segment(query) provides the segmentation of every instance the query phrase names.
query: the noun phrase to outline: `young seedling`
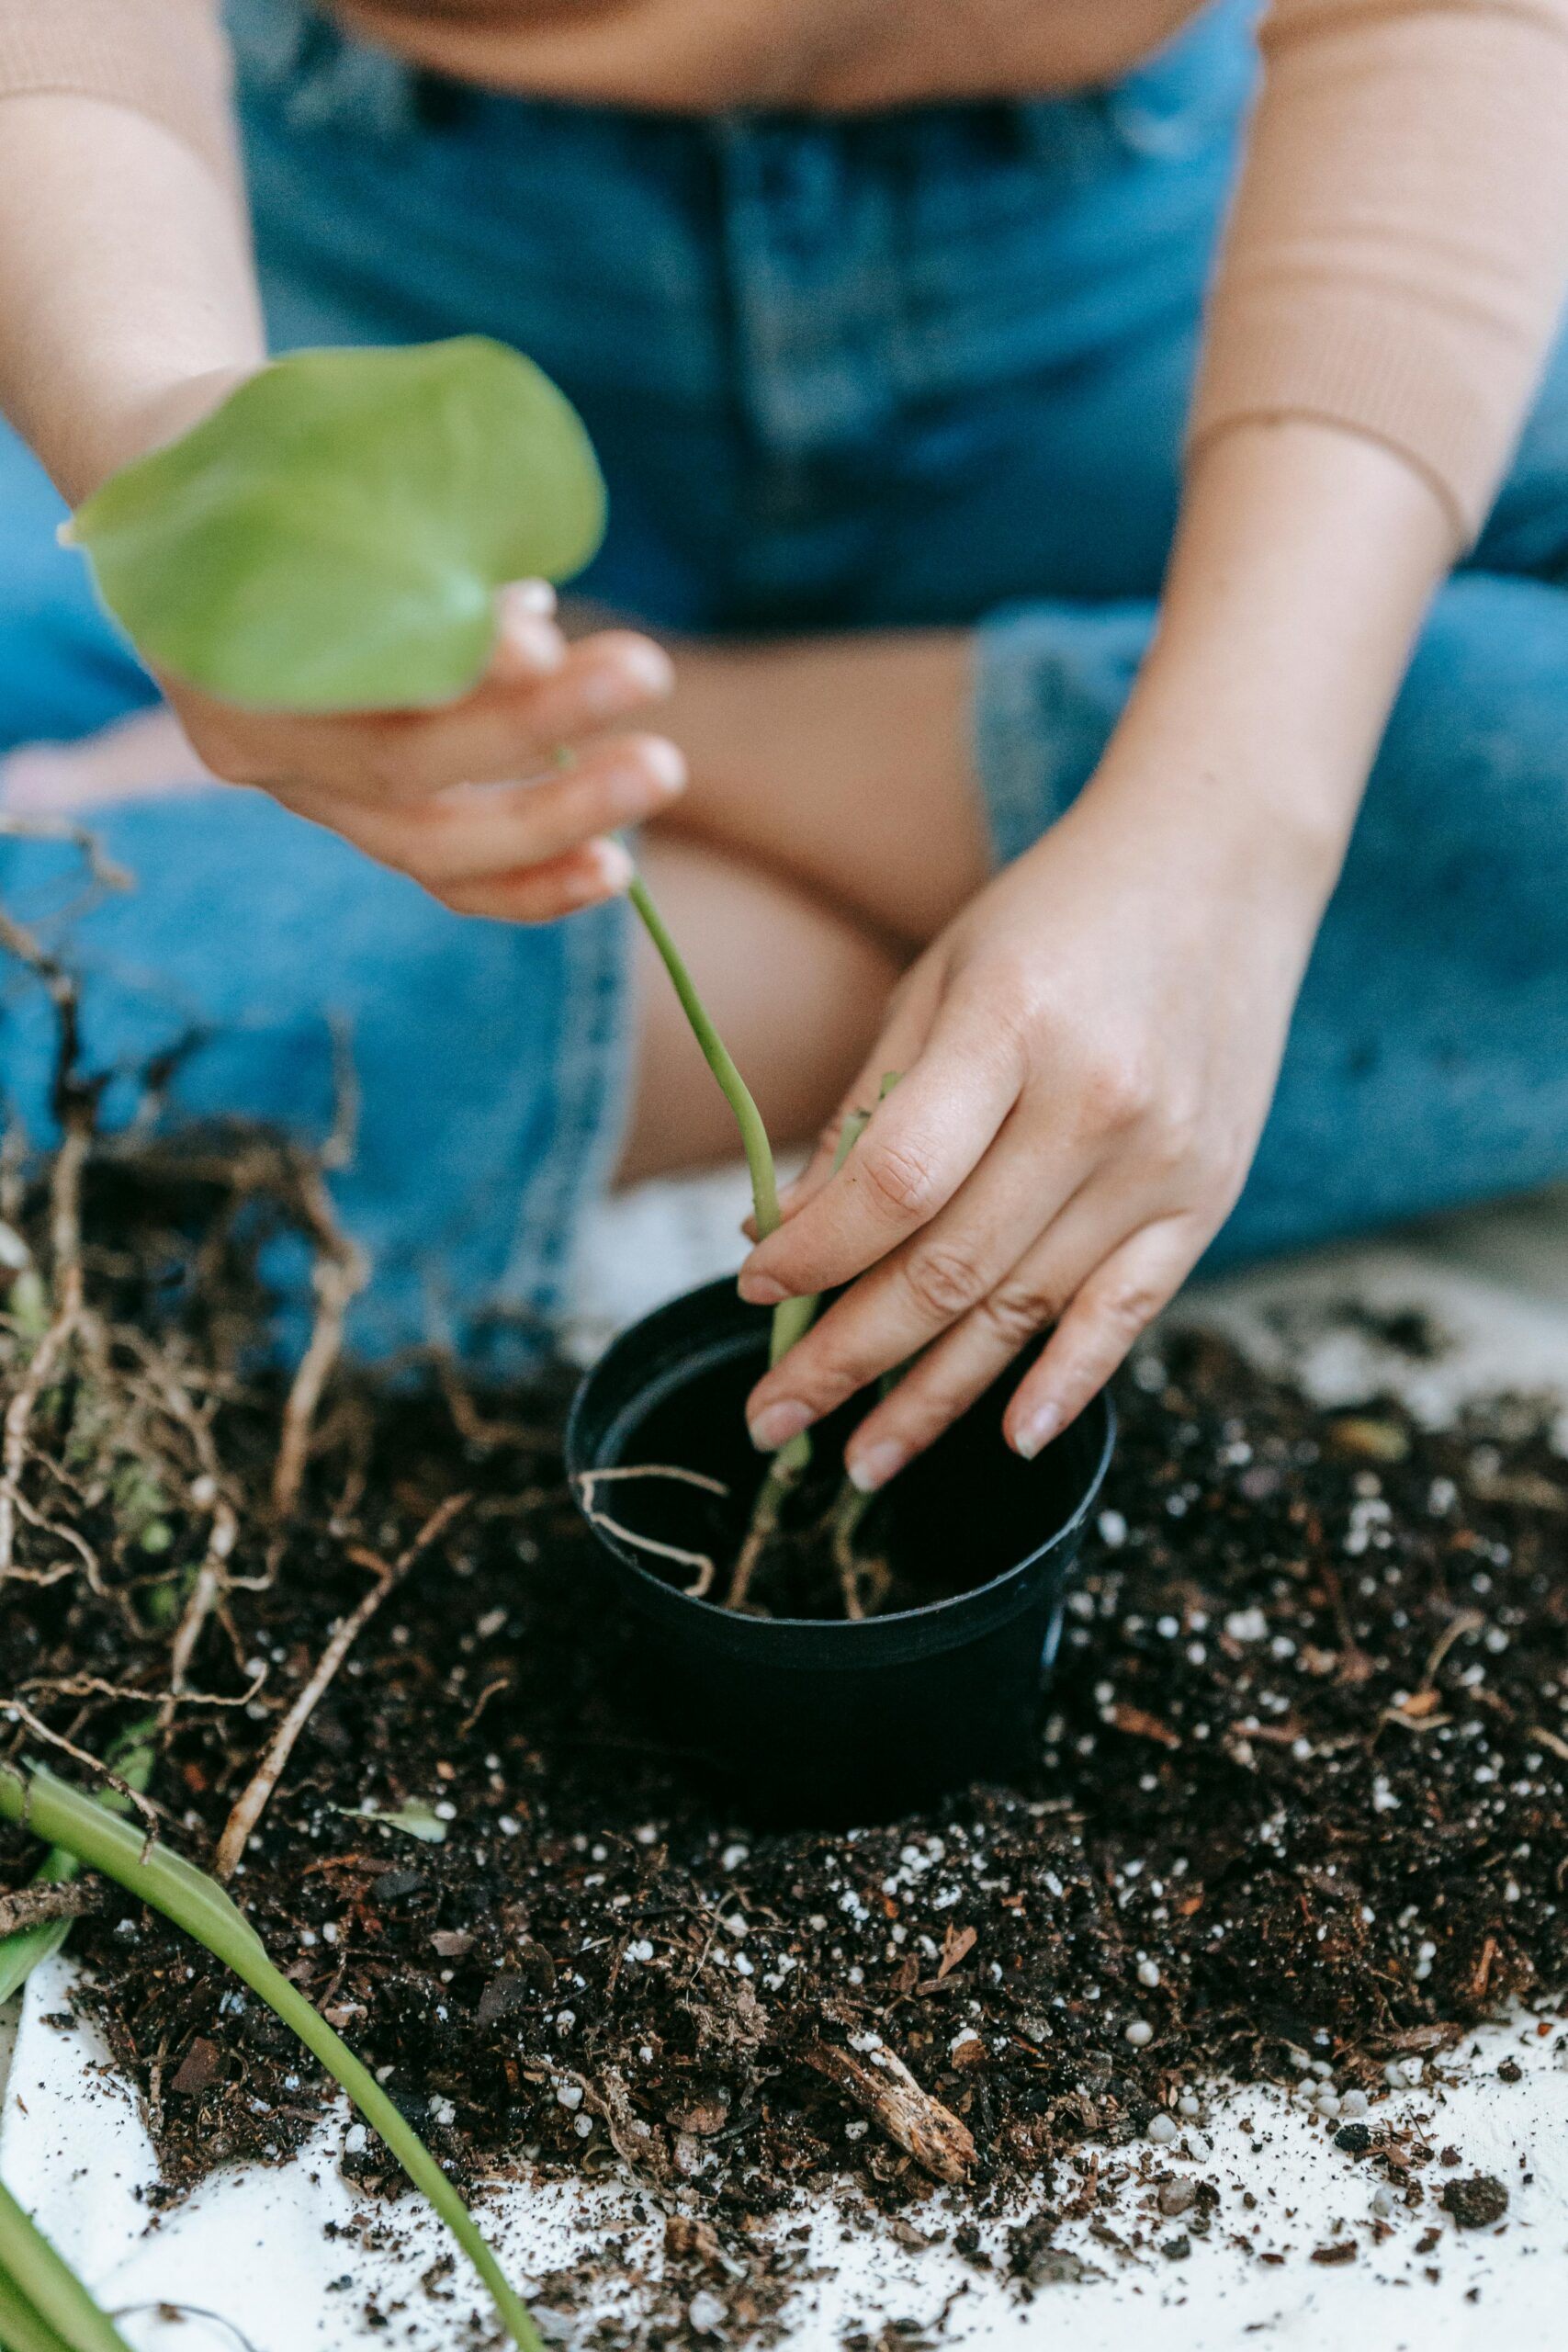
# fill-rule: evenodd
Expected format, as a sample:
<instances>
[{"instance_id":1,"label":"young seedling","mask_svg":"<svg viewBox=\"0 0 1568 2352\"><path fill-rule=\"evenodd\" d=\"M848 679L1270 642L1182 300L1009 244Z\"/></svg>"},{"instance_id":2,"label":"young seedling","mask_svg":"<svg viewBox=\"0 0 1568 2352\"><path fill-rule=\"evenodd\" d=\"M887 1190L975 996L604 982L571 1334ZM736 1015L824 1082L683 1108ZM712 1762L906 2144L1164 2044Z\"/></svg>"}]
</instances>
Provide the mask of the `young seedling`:
<instances>
[{"instance_id":1,"label":"young seedling","mask_svg":"<svg viewBox=\"0 0 1568 2352\"><path fill-rule=\"evenodd\" d=\"M452 2233L479 2274L513 2343L524 2352L544 2352L525 2308L504 2277L494 2254L436 2161L374 2077L299 1990L273 1965L258 1936L216 1881L41 1768L0 1767L0 1816L23 1824L85 1865L99 1870L171 1920L236 1973L321 2062L378 2135ZM125 2352L112 2333L80 2352Z\"/></svg>"}]
</instances>

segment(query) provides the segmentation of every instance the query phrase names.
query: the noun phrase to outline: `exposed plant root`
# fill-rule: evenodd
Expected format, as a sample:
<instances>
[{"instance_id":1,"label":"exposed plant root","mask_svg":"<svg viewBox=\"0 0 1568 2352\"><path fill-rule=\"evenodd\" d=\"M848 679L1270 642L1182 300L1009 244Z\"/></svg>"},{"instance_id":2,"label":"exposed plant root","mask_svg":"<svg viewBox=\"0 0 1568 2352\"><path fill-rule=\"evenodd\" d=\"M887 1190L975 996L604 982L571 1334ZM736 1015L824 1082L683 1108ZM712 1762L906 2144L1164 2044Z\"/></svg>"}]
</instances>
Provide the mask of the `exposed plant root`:
<instances>
[{"instance_id":1,"label":"exposed plant root","mask_svg":"<svg viewBox=\"0 0 1568 2352\"><path fill-rule=\"evenodd\" d=\"M584 2107L603 2120L611 2143L634 2177L660 2191L666 2186L668 2170L657 2135L633 2108L625 2079L616 2068L607 2066L603 2084L570 2067L564 2070L567 2078L581 2088Z\"/></svg>"},{"instance_id":2,"label":"exposed plant root","mask_svg":"<svg viewBox=\"0 0 1568 2352\"><path fill-rule=\"evenodd\" d=\"M74 1698L100 1697L114 1702L141 1704L159 1702L167 1705L182 1698L192 1706L224 1709L248 1706L266 1682L268 1670L265 1662L259 1666L248 1687L237 1694L226 1695L186 1690L176 1692L144 1689L136 1684L118 1683L86 1673L62 1678L36 1678L18 1686L33 1697Z\"/></svg>"},{"instance_id":3,"label":"exposed plant root","mask_svg":"<svg viewBox=\"0 0 1568 2352\"><path fill-rule=\"evenodd\" d=\"M705 1599L716 1577L716 1566L711 1557L638 1534L616 1520L584 1502L584 1515L592 1524L637 1550L696 1570L695 1581L684 1589L686 1598Z\"/></svg>"},{"instance_id":4,"label":"exposed plant root","mask_svg":"<svg viewBox=\"0 0 1568 2352\"><path fill-rule=\"evenodd\" d=\"M318 1246L312 1279L316 1310L309 1343L295 1374L286 1408L273 1485L273 1506L276 1518L286 1521L296 1507L308 1460L315 1418L324 1385L341 1353L346 1309L367 1278L368 1266L361 1250L341 1231L321 1169L300 1169L299 1198Z\"/></svg>"},{"instance_id":5,"label":"exposed plant root","mask_svg":"<svg viewBox=\"0 0 1568 2352\"><path fill-rule=\"evenodd\" d=\"M119 1794L142 1821L149 1844L158 1836L158 1810L152 1800L96 1757L42 1722L19 1697L13 1695L0 1708L0 1713L20 1722L31 1734L64 1753L91 1775Z\"/></svg>"},{"instance_id":6,"label":"exposed plant root","mask_svg":"<svg viewBox=\"0 0 1568 2352\"><path fill-rule=\"evenodd\" d=\"M716 1576L716 1565L710 1556L637 1533L596 1507L594 1497L598 1486L606 1482L656 1478L671 1479L725 1498L729 1490L723 1481L676 1464L620 1465L580 1473L576 1479L585 1517L596 1527L639 1551L697 1570L695 1580L684 1589L685 1598L706 1599Z\"/></svg>"},{"instance_id":7,"label":"exposed plant root","mask_svg":"<svg viewBox=\"0 0 1568 2352\"><path fill-rule=\"evenodd\" d=\"M390 1591L394 1591L423 1552L437 1539L471 1498L465 1494L447 1498L430 1517L395 1563L376 1562L379 1578L333 1635L312 1673L274 1736L261 1763L231 1811L216 1850L214 1872L222 1881L231 1876L249 1838L276 1786L301 1731L359 1635ZM368 1554L355 1553L356 1557L374 1558Z\"/></svg>"},{"instance_id":8,"label":"exposed plant root","mask_svg":"<svg viewBox=\"0 0 1568 2352\"><path fill-rule=\"evenodd\" d=\"M443 1348L430 1351L428 1361L449 1409L455 1428L468 1443L488 1451L502 1448L536 1448L555 1443L555 1434L540 1427L482 1414L476 1405L450 1353Z\"/></svg>"},{"instance_id":9,"label":"exposed plant root","mask_svg":"<svg viewBox=\"0 0 1568 2352\"><path fill-rule=\"evenodd\" d=\"M757 1568L778 1531L783 1506L795 1483L793 1476L779 1467L775 1459L762 1482L731 1578L724 1606L734 1612L749 1609L750 1589Z\"/></svg>"},{"instance_id":10,"label":"exposed plant root","mask_svg":"<svg viewBox=\"0 0 1568 2352\"><path fill-rule=\"evenodd\" d=\"M223 2314L206 2307L162 2298L155 2302L141 2302L116 2307L109 2315L115 2322L154 2312L164 2323L172 2315L183 2320L194 2317L220 2327L227 2332L243 2352L257 2352L254 2345L234 2322Z\"/></svg>"},{"instance_id":11,"label":"exposed plant root","mask_svg":"<svg viewBox=\"0 0 1568 2352\"><path fill-rule=\"evenodd\" d=\"M855 1537L872 1498L845 1481L830 1517L830 1540L846 1619L862 1620L867 1613L863 1586L866 1566L855 1552Z\"/></svg>"},{"instance_id":12,"label":"exposed plant root","mask_svg":"<svg viewBox=\"0 0 1568 2352\"><path fill-rule=\"evenodd\" d=\"M80 1187L90 1140L90 1125L82 1125L82 1104L73 1103L72 1120L56 1156L51 1182L51 1234L53 1266L53 1314L6 1410L0 1453L0 1584L12 1572L22 1477L28 1451L32 1418L40 1397L62 1371L84 1318L84 1295L80 1251ZM56 1094L68 1095L71 1082L67 1053L73 1063L75 1048L74 997L71 997L69 1016L62 1012L62 1069ZM15 946L6 932L17 930L0 916L0 942Z\"/></svg>"},{"instance_id":13,"label":"exposed plant root","mask_svg":"<svg viewBox=\"0 0 1568 2352\"><path fill-rule=\"evenodd\" d=\"M238 1521L231 1506L220 1495L215 1501L208 1549L185 1607L171 1650L170 1687L161 1720L166 1730L176 1704L186 1690L186 1679L199 1635L227 1585L227 1563L238 1536Z\"/></svg>"}]
</instances>

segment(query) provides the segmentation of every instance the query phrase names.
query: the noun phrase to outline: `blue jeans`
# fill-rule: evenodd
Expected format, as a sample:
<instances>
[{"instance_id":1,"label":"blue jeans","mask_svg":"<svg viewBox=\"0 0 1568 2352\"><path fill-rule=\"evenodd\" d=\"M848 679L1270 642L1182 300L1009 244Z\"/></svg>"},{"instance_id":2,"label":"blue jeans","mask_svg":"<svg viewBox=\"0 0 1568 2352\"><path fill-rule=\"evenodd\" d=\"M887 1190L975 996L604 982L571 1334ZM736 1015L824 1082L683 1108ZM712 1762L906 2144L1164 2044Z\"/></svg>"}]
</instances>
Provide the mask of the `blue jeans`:
<instances>
[{"instance_id":1,"label":"blue jeans","mask_svg":"<svg viewBox=\"0 0 1568 2352\"><path fill-rule=\"evenodd\" d=\"M1172 524L1198 315L1253 71L1247 4L1224 0L1117 88L1048 101L919 109L847 122L763 116L694 121L538 105L442 84L333 31L290 0L232 0L263 283L276 342L394 342L478 328L521 345L566 388L593 433L611 488L612 530L583 589L656 625L710 632L975 624L975 743L1000 860L1038 837L1093 770L1146 639ZM176 1110L233 1109L310 1126L327 1117L330 1012L351 1023L364 1094L359 1155L341 1204L379 1265L355 1333L365 1348L416 1337L434 1318L469 1346L495 1323L535 1328L558 1311L579 1211L614 1157L625 1094L626 931L620 908L535 933L457 918L254 795L217 794L107 813L99 830L141 886L78 923L75 954L92 968L93 1051L129 1070L194 1019L214 1035L181 1074ZM1568 1173L1568 361L1560 358L1480 548L1438 600L1386 738L1346 870L1313 959L1258 1165L1214 1256L1247 1256ZM0 729L12 739L85 732L150 690L85 599L35 472L12 445L0 452ZM6 1089L41 1127L47 1037L38 1006L13 990L3 1041ZM0 889L29 907L60 889L61 850L9 844L0 858Z\"/></svg>"}]
</instances>

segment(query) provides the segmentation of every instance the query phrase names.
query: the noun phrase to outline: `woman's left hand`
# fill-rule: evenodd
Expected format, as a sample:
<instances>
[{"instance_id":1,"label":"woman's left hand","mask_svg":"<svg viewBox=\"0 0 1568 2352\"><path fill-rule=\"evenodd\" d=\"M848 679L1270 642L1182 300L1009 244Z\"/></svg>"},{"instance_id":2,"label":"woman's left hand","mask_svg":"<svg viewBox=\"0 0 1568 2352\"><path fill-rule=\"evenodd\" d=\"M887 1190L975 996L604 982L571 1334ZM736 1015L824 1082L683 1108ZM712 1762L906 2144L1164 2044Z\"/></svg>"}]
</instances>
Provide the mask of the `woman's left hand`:
<instances>
[{"instance_id":1,"label":"woman's left hand","mask_svg":"<svg viewBox=\"0 0 1568 2352\"><path fill-rule=\"evenodd\" d=\"M753 1440L771 1452L884 1374L909 1367L856 1430L846 1458L857 1487L878 1488L979 1396L1031 1338L1054 1324L1054 1335L1007 1405L1004 1433L1018 1453L1032 1458L1097 1392L1200 1257L1237 1198L1266 1116L1301 976L1337 866L1343 836L1284 823L1270 794L1223 794L1210 779L1102 773L1055 827L981 893L913 967L841 1113L875 1104L884 1073L901 1074L838 1175L830 1174L837 1120L786 1203L785 1223L747 1259L740 1293L754 1304L852 1284L754 1391L748 1408Z\"/></svg>"}]
</instances>

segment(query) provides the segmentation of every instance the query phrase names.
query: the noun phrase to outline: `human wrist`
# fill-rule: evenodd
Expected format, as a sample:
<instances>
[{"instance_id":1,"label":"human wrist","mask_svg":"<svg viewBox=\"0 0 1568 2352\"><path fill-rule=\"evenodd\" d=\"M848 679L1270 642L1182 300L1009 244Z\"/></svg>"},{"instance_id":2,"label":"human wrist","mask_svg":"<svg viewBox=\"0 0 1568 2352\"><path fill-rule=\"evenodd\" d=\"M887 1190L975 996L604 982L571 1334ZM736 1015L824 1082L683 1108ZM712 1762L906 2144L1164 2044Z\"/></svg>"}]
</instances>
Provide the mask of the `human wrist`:
<instances>
[{"instance_id":1,"label":"human wrist","mask_svg":"<svg viewBox=\"0 0 1568 2352\"><path fill-rule=\"evenodd\" d=\"M1277 891L1325 900L1340 866L1376 747L1427 601L1446 560L1448 523L1427 484L1392 453L1339 429L1295 419L1234 429L1204 451L1189 484L1156 636L1092 789L1101 807L1131 802L1143 824L1167 827L1173 853L1191 832L1213 866L1248 861Z\"/></svg>"},{"instance_id":2,"label":"human wrist","mask_svg":"<svg viewBox=\"0 0 1568 2352\"><path fill-rule=\"evenodd\" d=\"M1131 705L1082 800L1087 814L1141 835L1169 874L1189 876L1200 885L1241 873L1280 902L1297 901L1314 921L1334 888L1354 823L1365 779L1355 768L1211 707L1196 711L1188 697L1169 701L1151 680L1149 689Z\"/></svg>"}]
</instances>

